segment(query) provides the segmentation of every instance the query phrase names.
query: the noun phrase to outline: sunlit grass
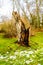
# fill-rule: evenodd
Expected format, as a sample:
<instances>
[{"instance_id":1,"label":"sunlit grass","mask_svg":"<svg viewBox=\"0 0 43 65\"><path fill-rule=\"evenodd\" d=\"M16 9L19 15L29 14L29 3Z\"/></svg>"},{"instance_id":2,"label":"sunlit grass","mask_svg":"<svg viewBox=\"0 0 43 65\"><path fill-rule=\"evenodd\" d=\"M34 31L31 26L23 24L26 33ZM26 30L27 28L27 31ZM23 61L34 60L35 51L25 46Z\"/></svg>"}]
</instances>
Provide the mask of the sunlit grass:
<instances>
[{"instance_id":1,"label":"sunlit grass","mask_svg":"<svg viewBox=\"0 0 43 65\"><path fill-rule=\"evenodd\" d=\"M24 47L19 45L15 43L14 42L18 39L14 38L4 38L2 33L1 35L0 33L0 65L43 65L43 32L39 32L34 36L32 36L30 40L31 40L30 47Z\"/></svg>"},{"instance_id":2,"label":"sunlit grass","mask_svg":"<svg viewBox=\"0 0 43 65\"><path fill-rule=\"evenodd\" d=\"M31 42L33 42L31 44L33 44L33 46L38 48L43 48L43 32L39 32L34 36L31 37ZM35 45L35 46L34 45Z\"/></svg>"}]
</instances>

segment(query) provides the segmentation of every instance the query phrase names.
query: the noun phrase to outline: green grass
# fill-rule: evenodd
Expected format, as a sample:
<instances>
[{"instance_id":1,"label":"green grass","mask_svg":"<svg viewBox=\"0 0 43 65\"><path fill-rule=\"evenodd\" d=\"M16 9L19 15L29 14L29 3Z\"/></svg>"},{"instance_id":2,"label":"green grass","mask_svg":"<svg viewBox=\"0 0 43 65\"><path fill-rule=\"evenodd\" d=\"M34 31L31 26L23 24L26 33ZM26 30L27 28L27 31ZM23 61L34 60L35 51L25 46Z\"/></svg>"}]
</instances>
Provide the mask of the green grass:
<instances>
[{"instance_id":1,"label":"green grass","mask_svg":"<svg viewBox=\"0 0 43 65\"><path fill-rule=\"evenodd\" d=\"M14 38L4 38L2 33L1 35L0 33L0 65L43 65L43 32L38 32L36 35L31 37L30 42L31 40L30 47L24 47L19 45L15 43L14 42L18 39Z\"/></svg>"},{"instance_id":2,"label":"green grass","mask_svg":"<svg viewBox=\"0 0 43 65\"><path fill-rule=\"evenodd\" d=\"M43 48L43 32L38 32L36 35L31 37L31 41L32 43L31 47L33 45L34 47L34 44L36 48L37 46L36 50L38 48Z\"/></svg>"},{"instance_id":3,"label":"green grass","mask_svg":"<svg viewBox=\"0 0 43 65\"><path fill-rule=\"evenodd\" d=\"M10 51L10 49L13 50L14 49L15 51L16 46L17 48L16 43L14 46L14 41L16 41L16 39L12 38L14 39L9 38L5 38L1 35L3 34L0 34L0 53L4 53L8 51ZM14 47L14 48L13 49L13 47Z\"/></svg>"}]
</instances>

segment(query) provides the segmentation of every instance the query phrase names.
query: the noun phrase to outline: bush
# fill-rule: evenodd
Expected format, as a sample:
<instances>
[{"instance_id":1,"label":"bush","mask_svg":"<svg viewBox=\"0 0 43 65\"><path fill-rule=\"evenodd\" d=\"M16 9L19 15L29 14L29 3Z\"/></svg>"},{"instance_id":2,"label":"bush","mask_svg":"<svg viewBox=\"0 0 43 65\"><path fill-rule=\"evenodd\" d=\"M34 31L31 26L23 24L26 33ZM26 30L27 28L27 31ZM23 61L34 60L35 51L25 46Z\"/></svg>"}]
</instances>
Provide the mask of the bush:
<instances>
[{"instance_id":1,"label":"bush","mask_svg":"<svg viewBox=\"0 0 43 65\"><path fill-rule=\"evenodd\" d=\"M7 21L9 22L4 22L2 26L1 30L4 31L5 34L3 35L6 37L16 37L17 34L15 24L13 21Z\"/></svg>"},{"instance_id":2,"label":"bush","mask_svg":"<svg viewBox=\"0 0 43 65\"><path fill-rule=\"evenodd\" d=\"M4 32L2 28L2 24L0 24L0 33L3 33Z\"/></svg>"}]
</instances>

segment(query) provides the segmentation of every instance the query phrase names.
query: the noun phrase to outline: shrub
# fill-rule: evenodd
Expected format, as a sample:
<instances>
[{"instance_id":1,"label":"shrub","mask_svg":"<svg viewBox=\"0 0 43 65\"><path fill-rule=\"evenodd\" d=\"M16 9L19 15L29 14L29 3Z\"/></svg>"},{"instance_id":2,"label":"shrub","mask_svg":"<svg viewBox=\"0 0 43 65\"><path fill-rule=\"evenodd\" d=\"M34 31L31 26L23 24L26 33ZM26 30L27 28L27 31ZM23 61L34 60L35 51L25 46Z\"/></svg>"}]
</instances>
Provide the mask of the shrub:
<instances>
[{"instance_id":1,"label":"shrub","mask_svg":"<svg viewBox=\"0 0 43 65\"><path fill-rule=\"evenodd\" d=\"M7 21L9 22L4 22L2 26L1 30L4 31L5 34L3 35L6 37L16 37L17 34L15 24L13 21Z\"/></svg>"}]
</instances>

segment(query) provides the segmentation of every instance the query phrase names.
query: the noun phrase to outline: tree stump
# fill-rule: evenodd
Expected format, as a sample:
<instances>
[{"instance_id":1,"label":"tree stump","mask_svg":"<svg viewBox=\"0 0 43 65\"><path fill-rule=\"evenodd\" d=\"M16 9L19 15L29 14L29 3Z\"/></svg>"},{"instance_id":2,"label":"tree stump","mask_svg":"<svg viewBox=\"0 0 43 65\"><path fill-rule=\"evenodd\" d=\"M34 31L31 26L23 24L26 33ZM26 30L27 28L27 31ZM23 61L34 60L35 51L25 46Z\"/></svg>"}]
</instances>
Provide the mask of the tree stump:
<instances>
[{"instance_id":1,"label":"tree stump","mask_svg":"<svg viewBox=\"0 0 43 65\"><path fill-rule=\"evenodd\" d=\"M18 35L18 42L19 44L28 46L29 44L28 45L29 41L29 26L26 30L25 25L22 20L20 16L20 14L19 16L17 12L13 12L13 15L16 22L16 26ZM27 22L27 21L26 20L26 22Z\"/></svg>"}]
</instances>

